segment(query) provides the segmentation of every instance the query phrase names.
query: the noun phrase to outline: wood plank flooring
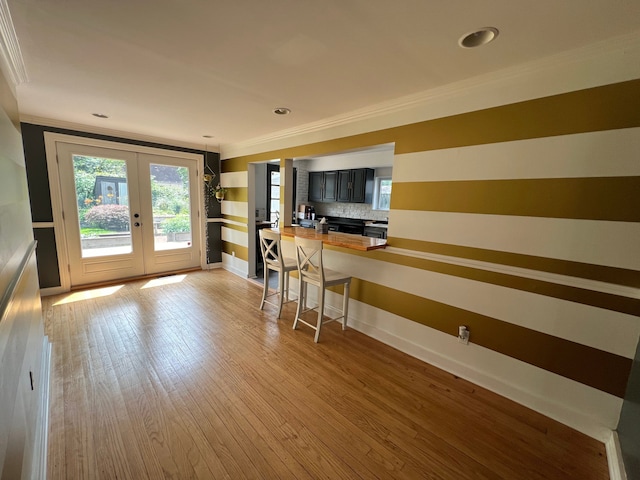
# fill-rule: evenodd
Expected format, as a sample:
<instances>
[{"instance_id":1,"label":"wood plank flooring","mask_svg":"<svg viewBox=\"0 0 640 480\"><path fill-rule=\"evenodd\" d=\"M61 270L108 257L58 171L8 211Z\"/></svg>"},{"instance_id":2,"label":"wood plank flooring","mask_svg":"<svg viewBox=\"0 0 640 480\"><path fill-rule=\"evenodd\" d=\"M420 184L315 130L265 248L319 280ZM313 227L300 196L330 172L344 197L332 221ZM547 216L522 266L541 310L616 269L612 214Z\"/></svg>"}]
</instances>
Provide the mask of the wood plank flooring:
<instances>
[{"instance_id":1,"label":"wood plank flooring","mask_svg":"<svg viewBox=\"0 0 640 480\"><path fill-rule=\"evenodd\" d=\"M527 479L609 479L604 445L517 404L395 350L351 329L343 332L337 323L326 325L319 344L313 344L313 331L303 326L294 332L291 327L296 303L285 305L282 320L275 319L276 309L268 305L260 312L260 287L221 269L137 282L42 299L47 333L53 344L48 469L49 479L381 479Z\"/></svg>"}]
</instances>

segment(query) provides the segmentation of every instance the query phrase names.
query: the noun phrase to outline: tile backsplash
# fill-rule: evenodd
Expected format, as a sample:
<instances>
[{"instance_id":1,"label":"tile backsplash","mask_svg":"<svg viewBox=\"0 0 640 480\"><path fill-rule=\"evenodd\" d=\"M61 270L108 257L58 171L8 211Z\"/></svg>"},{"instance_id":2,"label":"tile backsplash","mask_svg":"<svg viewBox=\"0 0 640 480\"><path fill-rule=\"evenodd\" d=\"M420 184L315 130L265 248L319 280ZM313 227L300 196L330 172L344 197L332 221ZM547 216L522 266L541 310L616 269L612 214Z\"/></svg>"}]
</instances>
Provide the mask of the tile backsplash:
<instances>
[{"instance_id":1,"label":"tile backsplash","mask_svg":"<svg viewBox=\"0 0 640 480\"><path fill-rule=\"evenodd\" d=\"M371 204L355 203L339 203L312 203L315 209L317 219L323 216L342 217L359 219L376 220L388 220L389 211L373 210Z\"/></svg>"}]
</instances>

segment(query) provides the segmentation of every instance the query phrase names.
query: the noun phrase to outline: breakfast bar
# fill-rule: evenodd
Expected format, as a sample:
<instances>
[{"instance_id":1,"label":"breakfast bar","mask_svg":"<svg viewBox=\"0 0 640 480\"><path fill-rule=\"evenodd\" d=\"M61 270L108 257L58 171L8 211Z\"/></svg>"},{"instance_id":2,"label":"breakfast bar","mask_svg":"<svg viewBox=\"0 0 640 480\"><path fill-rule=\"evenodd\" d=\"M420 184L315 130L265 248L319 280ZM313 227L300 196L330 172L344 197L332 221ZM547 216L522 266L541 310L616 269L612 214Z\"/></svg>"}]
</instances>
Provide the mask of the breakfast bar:
<instances>
[{"instance_id":1,"label":"breakfast bar","mask_svg":"<svg viewBox=\"0 0 640 480\"><path fill-rule=\"evenodd\" d=\"M322 240L324 244L334 246L363 251L367 251L386 248L386 239L375 238L358 235L336 232L320 233L311 228L297 227L281 227L272 231L280 233L282 237L300 237L310 239Z\"/></svg>"}]
</instances>

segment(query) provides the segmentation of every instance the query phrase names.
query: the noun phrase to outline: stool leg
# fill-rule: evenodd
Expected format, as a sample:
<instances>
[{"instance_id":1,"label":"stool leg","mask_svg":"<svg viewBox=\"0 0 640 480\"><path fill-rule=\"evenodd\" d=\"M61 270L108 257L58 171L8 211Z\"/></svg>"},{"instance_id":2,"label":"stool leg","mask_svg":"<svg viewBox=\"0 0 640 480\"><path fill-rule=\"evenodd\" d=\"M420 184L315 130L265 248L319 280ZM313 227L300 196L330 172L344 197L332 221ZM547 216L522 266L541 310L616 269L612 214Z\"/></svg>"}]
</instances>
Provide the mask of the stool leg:
<instances>
[{"instance_id":1,"label":"stool leg","mask_svg":"<svg viewBox=\"0 0 640 480\"><path fill-rule=\"evenodd\" d=\"M264 278L263 293L260 308L262 311L267 295L269 286L268 284L269 274L268 272L269 270L267 266L266 261L263 267L264 273Z\"/></svg>"},{"instance_id":2,"label":"stool leg","mask_svg":"<svg viewBox=\"0 0 640 480\"><path fill-rule=\"evenodd\" d=\"M284 283L285 293L285 301L289 302L289 288L290 276L288 270L285 275Z\"/></svg>"},{"instance_id":3,"label":"stool leg","mask_svg":"<svg viewBox=\"0 0 640 480\"><path fill-rule=\"evenodd\" d=\"M318 296L319 294L318 303L318 316L315 337L313 342L318 343L322 324L325 296L325 290L322 285L318 287Z\"/></svg>"},{"instance_id":4,"label":"stool leg","mask_svg":"<svg viewBox=\"0 0 640 480\"><path fill-rule=\"evenodd\" d=\"M294 331L297 327L298 320L301 314L302 310L302 306L305 300L305 283L300 276L299 281L300 284L299 287L298 303L297 307L296 314L293 325Z\"/></svg>"},{"instance_id":5,"label":"stool leg","mask_svg":"<svg viewBox=\"0 0 640 480\"><path fill-rule=\"evenodd\" d=\"M281 316L282 307L283 303L283 297L285 293L284 287L285 279L285 275L287 275L281 269L278 273L279 277L279 287L278 285L279 291L278 314L277 316L278 320Z\"/></svg>"},{"instance_id":6,"label":"stool leg","mask_svg":"<svg viewBox=\"0 0 640 480\"><path fill-rule=\"evenodd\" d=\"M348 307L350 287L350 282L344 284L343 307L342 330L345 330L347 326L348 312Z\"/></svg>"}]
</instances>

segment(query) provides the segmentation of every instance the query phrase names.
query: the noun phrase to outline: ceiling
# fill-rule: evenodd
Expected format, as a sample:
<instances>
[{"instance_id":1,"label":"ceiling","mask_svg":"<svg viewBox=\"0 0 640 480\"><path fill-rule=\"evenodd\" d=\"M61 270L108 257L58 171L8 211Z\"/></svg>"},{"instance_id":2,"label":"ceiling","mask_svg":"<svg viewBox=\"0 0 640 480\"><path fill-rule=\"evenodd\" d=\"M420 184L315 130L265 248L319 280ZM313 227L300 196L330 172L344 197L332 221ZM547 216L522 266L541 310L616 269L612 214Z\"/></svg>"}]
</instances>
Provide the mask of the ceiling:
<instances>
[{"instance_id":1,"label":"ceiling","mask_svg":"<svg viewBox=\"0 0 640 480\"><path fill-rule=\"evenodd\" d=\"M21 115L202 145L232 145L342 115L366 107L529 62L640 30L640 0L539 0L525 3L512 0L318 0L154 0L6 0L14 23L28 79L16 88ZM474 49L459 48L458 41L462 35L484 26L497 27L501 33L493 43ZM293 113L279 117L272 112L275 107L289 107ZM95 118L92 113L105 113L109 119Z\"/></svg>"}]
</instances>

